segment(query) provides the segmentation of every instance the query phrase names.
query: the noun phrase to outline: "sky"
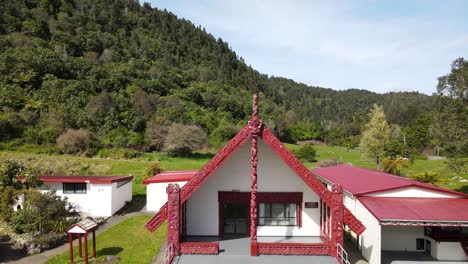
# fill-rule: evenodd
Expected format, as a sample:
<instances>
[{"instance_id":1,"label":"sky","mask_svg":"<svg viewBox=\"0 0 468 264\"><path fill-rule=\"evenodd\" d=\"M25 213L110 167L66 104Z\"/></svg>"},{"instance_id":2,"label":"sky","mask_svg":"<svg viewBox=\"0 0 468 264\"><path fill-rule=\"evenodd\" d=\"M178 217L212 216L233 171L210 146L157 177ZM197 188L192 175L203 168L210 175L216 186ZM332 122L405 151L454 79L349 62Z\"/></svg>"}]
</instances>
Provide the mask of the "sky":
<instances>
[{"instance_id":1,"label":"sky","mask_svg":"<svg viewBox=\"0 0 468 264\"><path fill-rule=\"evenodd\" d=\"M339 1L289 0L147 0L154 7L165 9L202 27L217 38L222 38L248 64L263 74L289 78L308 85L325 87L340 90L352 88L364 89L380 93L399 91L416 91L430 95L436 91L437 78L450 72L451 62L459 57L468 58L468 1L443 0L389 0L385 1L369 0Z\"/></svg>"}]
</instances>

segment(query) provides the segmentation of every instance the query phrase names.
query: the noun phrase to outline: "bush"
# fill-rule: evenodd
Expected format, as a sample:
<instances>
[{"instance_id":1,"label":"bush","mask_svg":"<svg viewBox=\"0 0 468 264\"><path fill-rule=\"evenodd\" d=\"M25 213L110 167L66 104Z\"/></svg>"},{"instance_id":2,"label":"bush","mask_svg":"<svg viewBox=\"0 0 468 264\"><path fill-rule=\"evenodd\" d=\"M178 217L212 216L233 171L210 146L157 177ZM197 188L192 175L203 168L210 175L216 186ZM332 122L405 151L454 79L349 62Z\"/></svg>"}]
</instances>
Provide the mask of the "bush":
<instances>
[{"instance_id":1,"label":"bush","mask_svg":"<svg viewBox=\"0 0 468 264\"><path fill-rule=\"evenodd\" d=\"M185 156L189 155L193 151L201 148L206 145L207 139L206 133L200 127L192 125L186 125L174 123L170 128L167 136L165 142L165 149L170 156Z\"/></svg>"},{"instance_id":2,"label":"bush","mask_svg":"<svg viewBox=\"0 0 468 264\"><path fill-rule=\"evenodd\" d=\"M22 209L14 212L10 224L17 233L24 233L37 232L41 234L46 234L52 232L63 232L67 226L77 219L73 218L78 215L66 199L63 199L55 194L55 192L48 192L43 194L34 190L26 191Z\"/></svg>"},{"instance_id":3,"label":"bush","mask_svg":"<svg viewBox=\"0 0 468 264\"><path fill-rule=\"evenodd\" d=\"M468 162L468 160L464 159L449 159L444 162L446 165L447 169L458 174L464 173L466 170L466 165Z\"/></svg>"},{"instance_id":4,"label":"bush","mask_svg":"<svg viewBox=\"0 0 468 264\"><path fill-rule=\"evenodd\" d=\"M412 175L411 178L418 181L425 183L433 184L433 185L439 182L439 174L433 171L426 171L428 172L419 173Z\"/></svg>"},{"instance_id":5,"label":"bush","mask_svg":"<svg viewBox=\"0 0 468 264\"><path fill-rule=\"evenodd\" d=\"M409 159L400 157L393 159L385 158L382 162L382 168L384 172L400 176L403 169L409 167L410 163Z\"/></svg>"},{"instance_id":6,"label":"bush","mask_svg":"<svg viewBox=\"0 0 468 264\"><path fill-rule=\"evenodd\" d=\"M148 122L147 127L145 133L145 139L147 143L147 145L150 151L159 151L163 148L166 137L171 126L171 123L165 119L162 119L154 121Z\"/></svg>"},{"instance_id":7,"label":"bush","mask_svg":"<svg viewBox=\"0 0 468 264\"><path fill-rule=\"evenodd\" d=\"M298 158L303 161L308 162L314 162L316 161L315 156L316 158L316 151L313 146L313 144L307 144L294 151L294 153L296 156Z\"/></svg>"},{"instance_id":8,"label":"bush","mask_svg":"<svg viewBox=\"0 0 468 264\"><path fill-rule=\"evenodd\" d=\"M96 139L88 130L84 129L79 129L77 130L73 129L69 129L59 136L57 140L57 147L59 147L63 153L68 154L74 154L83 153L89 149L96 147L97 143Z\"/></svg>"},{"instance_id":9,"label":"bush","mask_svg":"<svg viewBox=\"0 0 468 264\"><path fill-rule=\"evenodd\" d=\"M149 177L151 177L164 171L164 169L161 164L160 161L158 161L151 163L145 170L145 179Z\"/></svg>"}]
</instances>

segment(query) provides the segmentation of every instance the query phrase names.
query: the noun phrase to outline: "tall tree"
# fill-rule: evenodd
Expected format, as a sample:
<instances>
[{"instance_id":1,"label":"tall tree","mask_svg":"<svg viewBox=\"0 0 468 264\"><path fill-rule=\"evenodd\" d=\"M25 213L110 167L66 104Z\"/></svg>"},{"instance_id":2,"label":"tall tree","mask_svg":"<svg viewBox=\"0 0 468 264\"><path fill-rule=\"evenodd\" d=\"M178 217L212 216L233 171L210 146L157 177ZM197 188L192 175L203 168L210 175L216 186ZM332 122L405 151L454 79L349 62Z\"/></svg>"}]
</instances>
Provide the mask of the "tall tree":
<instances>
[{"instance_id":1,"label":"tall tree","mask_svg":"<svg viewBox=\"0 0 468 264\"><path fill-rule=\"evenodd\" d=\"M451 72L445 76L439 77L437 89L438 99L437 110L435 116L434 128L437 137L442 146L445 150L447 155L452 156L464 156L468 155L468 67L468 61L463 58L458 58L451 64Z\"/></svg>"},{"instance_id":2,"label":"tall tree","mask_svg":"<svg viewBox=\"0 0 468 264\"><path fill-rule=\"evenodd\" d=\"M369 114L370 121L366 124L364 132L363 132L359 147L364 154L370 158L372 158L378 165L385 156L385 148L390 138L390 127L386 120L384 111L382 106L374 105Z\"/></svg>"}]
</instances>

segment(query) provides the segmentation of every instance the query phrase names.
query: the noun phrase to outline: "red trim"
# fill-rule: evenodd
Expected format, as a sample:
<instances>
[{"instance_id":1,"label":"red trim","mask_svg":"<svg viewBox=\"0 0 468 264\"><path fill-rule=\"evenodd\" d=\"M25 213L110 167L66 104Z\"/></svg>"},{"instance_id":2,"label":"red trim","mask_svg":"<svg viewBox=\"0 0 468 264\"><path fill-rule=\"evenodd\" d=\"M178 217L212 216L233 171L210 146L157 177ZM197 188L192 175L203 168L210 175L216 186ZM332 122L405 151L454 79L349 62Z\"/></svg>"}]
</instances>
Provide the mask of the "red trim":
<instances>
[{"instance_id":1,"label":"red trim","mask_svg":"<svg viewBox=\"0 0 468 264\"><path fill-rule=\"evenodd\" d=\"M279 255L331 255L331 249L329 243L258 243L258 254Z\"/></svg>"},{"instance_id":2,"label":"red trim","mask_svg":"<svg viewBox=\"0 0 468 264\"><path fill-rule=\"evenodd\" d=\"M88 183L86 182L93 183L111 183L125 181L134 179L133 178L133 176L57 176L46 175L42 176L38 176L39 179L44 182L53 183Z\"/></svg>"},{"instance_id":3,"label":"red trim","mask_svg":"<svg viewBox=\"0 0 468 264\"><path fill-rule=\"evenodd\" d=\"M153 183L161 183L182 182L186 182L190 180L199 171L197 170L187 170L185 171L172 171L162 172L144 180L142 183L146 185Z\"/></svg>"},{"instance_id":4,"label":"red trim","mask_svg":"<svg viewBox=\"0 0 468 264\"><path fill-rule=\"evenodd\" d=\"M87 233L85 233L84 236L84 248L85 260L84 258L85 264L88 264L88 240Z\"/></svg>"},{"instance_id":5,"label":"red trim","mask_svg":"<svg viewBox=\"0 0 468 264\"><path fill-rule=\"evenodd\" d=\"M357 219L351 212L348 208L344 207L344 216L343 220L344 224L348 225L348 226L355 234L360 235L364 232L366 228L365 227L360 220Z\"/></svg>"},{"instance_id":6,"label":"red trim","mask_svg":"<svg viewBox=\"0 0 468 264\"><path fill-rule=\"evenodd\" d=\"M167 204L168 204L167 212L168 224L167 245L169 246L172 244L174 248L173 253L174 257L175 256L179 255L180 251L180 191L180 187L176 184L169 184L167 188L168 200ZM170 255L170 259L174 258Z\"/></svg>"},{"instance_id":7,"label":"red trim","mask_svg":"<svg viewBox=\"0 0 468 264\"><path fill-rule=\"evenodd\" d=\"M343 214L344 210L343 199L343 190L341 186L334 184L332 187L332 201L331 210L332 214L331 219L331 227L330 242L331 252L334 257L338 260L336 261L342 261L338 255L337 247L338 243L343 248Z\"/></svg>"},{"instance_id":8,"label":"red trim","mask_svg":"<svg viewBox=\"0 0 468 264\"><path fill-rule=\"evenodd\" d=\"M442 227L468 227L468 223L458 223L430 222L415 222L395 221L391 220L387 221L383 220L380 224L380 225L385 226L414 226L435 227L433 226Z\"/></svg>"},{"instance_id":9,"label":"red trim","mask_svg":"<svg viewBox=\"0 0 468 264\"><path fill-rule=\"evenodd\" d=\"M219 243L217 242L182 242L180 245L180 253L183 254L219 254Z\"/></svg>"},{"instance_id":10,"label":"red trim","mask_svg":"<svg viewBox=\"0 0 468 264\"><path fill-rule=\"evenodd\" d=\"M70 263L73 263L73 237L72 233L68 233L69 247L69 255Z\"/></svg>"}]
</instances>

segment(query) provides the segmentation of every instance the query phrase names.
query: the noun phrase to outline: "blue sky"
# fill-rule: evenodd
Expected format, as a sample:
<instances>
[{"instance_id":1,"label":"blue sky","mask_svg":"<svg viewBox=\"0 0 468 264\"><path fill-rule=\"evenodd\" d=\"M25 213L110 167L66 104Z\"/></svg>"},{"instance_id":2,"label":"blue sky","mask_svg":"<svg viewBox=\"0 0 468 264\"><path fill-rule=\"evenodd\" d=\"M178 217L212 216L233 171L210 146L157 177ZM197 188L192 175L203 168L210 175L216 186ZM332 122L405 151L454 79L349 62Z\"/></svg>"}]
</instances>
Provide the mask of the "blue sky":
<instances>
[{"instance_id":1,"label":"blue sky","mask_svg":"<svg viewBox=\"0 0 468 264\"><path fill-rule=\"evenodd\" d=\"M351 88L365 89L381 93L396 91L417 91L428 94L435 92L438 77L449 72L451 63L455 58L462 57L468 58L468 1L440 1L436 0L406 1L395 0L381 1L371 0L363 1L261 0L150 0L152 7L169 10L181 18L189 19L196 25L200 25L216 37L228 42L231 48L249 64L262 73L290 78L298 82L341 90Z\"/></svg>"}]
</instances>

